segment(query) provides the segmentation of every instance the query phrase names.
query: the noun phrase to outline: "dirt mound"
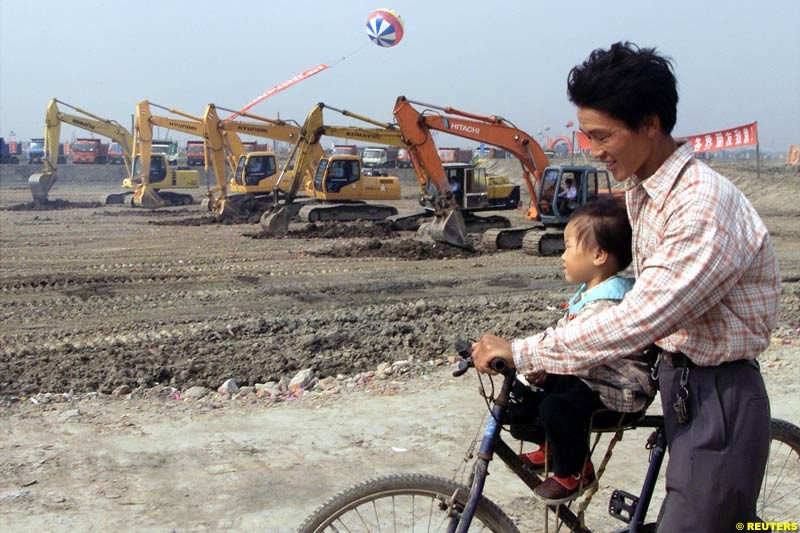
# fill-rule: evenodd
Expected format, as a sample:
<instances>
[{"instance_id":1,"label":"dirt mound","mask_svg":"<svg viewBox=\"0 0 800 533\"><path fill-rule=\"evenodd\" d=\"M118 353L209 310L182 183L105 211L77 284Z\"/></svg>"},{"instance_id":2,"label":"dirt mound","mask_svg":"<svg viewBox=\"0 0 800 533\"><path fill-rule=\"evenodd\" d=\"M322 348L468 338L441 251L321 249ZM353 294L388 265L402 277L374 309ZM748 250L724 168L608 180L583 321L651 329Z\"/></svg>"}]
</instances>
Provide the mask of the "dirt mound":
<instances>
[{"instance_id":1,"label":"dirt mound","mask_svg":"<svg viewBox=\"0 0 800 533\"><path fill-rule=\"evenodd\" d=\"M100 202L72 202L64 200L51 200L44 203L28 202L29 203L16 204L2 208L0 210L15 211L49 211L71 209L77 209L96 208L102 205Z\"/></svg>"},{"instance_id":2,"label":"dirt mound","mask_svg":"<svg viewBox=\"0 0 800 533\"><path fill-rule=\"evenodd\" d=\"M289 229L288 238L312 238L325 239L348 238L389 238L396 237L397 233L391 229L391 224L387 221L358 221L354 222L335 222L309 223L295 229ZM264 232L247 233L244 235L256 239L274 238L273 236Z\"/></svg>"},{"instance_id":3,"label":"dirt mound","mask_svg":"<svg viewBox=\"0 0 800 533\"><path fill-rule=\"evenodd\" d=\"M197 213L195 210L185 208L176 210L156 209L130 208L125 207L118 210L108 211L104 211L93 213L94 216L111 217L133 217L152 216L167 217L184 215ZM170 221L169 224L174 224L174 221Z\"/></svg>"},{"instance_id":4,"label":"dirt mound","mask_svg":"<svg viewBox=\"0 0 800 533\"><path fill-rule=\"evenodd\" d=\"M200 226L209 225L217 223L213 217L209 215L204 215L202 216L188 217L179 219L161 220L156 220L147 222L150 224L162 226Z\"/></svg>"},{"instance_id":5,"label":"dirt mound","mask_svg":"<svg viewBox=\"0 0 800 533\"><path fill-rule=\"evenodd\" d=\"M377 239L372 239L365 243L355 243L344 246L339 246L318 252L311 252L311 255L330 257L377 257L394 258L415 261L431 259L462 258L475 257L481 255L480 251L473 249L465 249L441 243L427 242L409 238L388 242Z\"/></svg>"}]
</instances>

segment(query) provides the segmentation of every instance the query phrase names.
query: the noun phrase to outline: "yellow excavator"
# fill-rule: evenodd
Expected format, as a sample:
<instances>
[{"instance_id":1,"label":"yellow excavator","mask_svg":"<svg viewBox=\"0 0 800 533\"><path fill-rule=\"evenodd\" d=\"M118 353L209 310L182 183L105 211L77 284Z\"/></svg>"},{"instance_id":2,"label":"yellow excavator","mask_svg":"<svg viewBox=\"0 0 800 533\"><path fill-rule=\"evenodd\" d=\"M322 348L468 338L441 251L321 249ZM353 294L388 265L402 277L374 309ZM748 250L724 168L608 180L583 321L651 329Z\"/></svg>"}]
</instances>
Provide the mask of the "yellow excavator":
<instances>
[{"instance_id":1,"label":"yellow excavator","mask_svg":"<svg viewBox=\"0 0 800 533\"><path fill-rule=\"evenodd\" d=\"M242 116L253 119L259 122L251 122L239 120L221 120L217 114L216 109L233 111L210 103L203 118L206 134L206 152L217 155L227 152L226 158L232 170L231 180L225 180L215 172L217 186L209 191L209 208L216 219L247 219L260 216L272 204L273 190L278 178L278 165L276 153L270 151L247 152L239 137L239 134L295 143L300 136L301 126L281 120L268 118L248 113L238 113ZM289 182L284 185L284 193L289 191Z\"/></svg>"},{"instance_id":2,"label":"yellow excavator","mask_svg":"<svg viewBox=\"0 0 800 533\"><path fill-rule=\"evenodd\" d=\"M404 146L400 132L394 124L381 122L350 112L319 103L309 113L303 126L300 136L273 189L274 195L273 207L262 216L261 223L266 233L278 236L288 233L289 220L298 215L301 220L312 222L330 220L341 221L364 220L383 220L398 213L394 206L370 203L370 200L400 200L400 189L399 178L392 176L363 175L360 157L353 155L333 155L316 158L321 151L320 140L324 135L393 146ZM324 125L322 111L326 108L376 126L372 128ZM313 177L306 189L309 200L294 202L301 184L303 172L306 168L313 169ZM279 197L283 182L288 179L292 185L280 204ZM287 171L296 153L295 174L287 178Z\"/></svg>"},{"instance_id":3,"label":"yellow excavator","mask_svg":"<svg viewBox=\"0 0 800 533\"><path fill-rule=\"evenodd\" d=\"M133 194L125 193L118 195L112 195L107 198L107 203L125 203L132 206L151 208L157 208L173 205L190 205L194 202L192 194L177 193L164 189L199 189L199 171L171 167L167 154L153 154L151 147L153 136L153 125L194 135L205 138L205 130L202 118L151 103L145 100L137 104L134 125L133 160L130 177L123 181L123 187L133 189ZM151 115L151 105L185 117L187 120ZM224 174L224 161L221 167Z\"/></svg>"},{"instance_id":4,"label":"yellow excavator","mask_svg":"<svg viewBox=\"0 0 800 533\"><path fill-rule=\"evenodd\" d=\"M111 139L121 146L126 167L130 173L132 161L132 148L133 140L129 131L116 122L100 117L82 109L53 98L49 103L46 110L44 156L43 160L44 170L29 177L29 185L35 204L47 204L49 192L57 180L58 149L60 141L60 130L62 122ZM59 110L58 103L82 115L76 115L64 113Z\"/></svg>"}]
</instances>

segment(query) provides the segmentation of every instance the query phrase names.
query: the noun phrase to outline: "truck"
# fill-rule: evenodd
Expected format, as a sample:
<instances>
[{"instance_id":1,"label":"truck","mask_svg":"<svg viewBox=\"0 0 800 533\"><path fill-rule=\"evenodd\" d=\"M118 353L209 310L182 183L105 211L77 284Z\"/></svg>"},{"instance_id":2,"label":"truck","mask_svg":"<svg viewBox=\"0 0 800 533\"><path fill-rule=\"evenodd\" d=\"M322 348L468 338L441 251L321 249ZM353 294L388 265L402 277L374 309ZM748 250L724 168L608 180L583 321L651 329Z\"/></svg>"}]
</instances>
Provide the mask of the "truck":
<instances>
[{"instance_id":1,"label":"truck","mask_svg":"<svg viewBox=\"0 0 800 533\"><path fill-rule=\"evenodd\" d=\"M362 164L364 168L395 168L397 165L397 157L399 148L394 146L380 147L375 147L371 146L365 148L362 153Z\"/></svg>"},{"instance_id":2,"label":"truck","mask_svg":"<svg viewBox=\"0 0 800 533\"><path fill-rule=\"evenodd\" d=\"M19 144L15 142L6 142L4 138L0 138L0 164L18 164L21 150Z\"/></svg>"},{"instance_id":3,"label":"truck","mask_svg":"<svg viewBox=\"0 0 800 533\"><path fill-rule=\"evenodd\" d=\"M153 140L151 145L152 153L166 155L171 167L178 167L178 145L176 141L168 140Z\"/></svg>"},{"instance_id":4,"label":"truck","mask_svg":"<svg viewBox=\"0 0 800 533\"><path fill-rule=\"evenodd\" d=\"M44 156L44 145L45 143L44 138L31 138L31 141L28 150L26 154L26 162L29 164L38 164L42 163Z\"/></svg>"},{"instance_id":5,"label":"truck","mask_svg":"<svg viewBox=\"0 0 800 533\"><path fill-rule=\"evenodd\" d=\"M186 141L186 148L187 166L205 166L205 148L204 141L192 140Z\"/></svg>"},{"instance_id":6,"label":"truck","mask_svg":"<svg viewBox=\"0 0 800 533\"><path fill-rule=\"evenodd\" d=\"M438 153L442 163L466 163L471 161L473 155L471 150L451 147L444 147L442 148L438 148Z\"/></svg>"},{"instance_id":7,"label":"truck","mask_svg":"<svg viewBox=\"0 0 800 533\"><path fill-rule=\"evenodd\" d=\"M359 150L358 146L349 144L334 144L332 150L331 155L359 155Z\"/></svg>"},{"instance_id":8,"label":"truck","mask_svg":"<svg viewBox=\"0 0 800 533\"><path fill-rule=\"evenodd\" d=\"M108 164L113 165L124 165L125 161L124 152L122 146L119 142L112 142L109 146L107 156L107 160Z\"/></svg>"},{"instance_id":9,"label":"truck","mask_svg":"<svg viewBox=\"0 0 800 533\"><path fill-rule=\"evenodd\" d=\"M502 149L488 146L484 146L482 147L476 147L473 151L473 159L477 162L483 162L487 160L501 159L505 159L509 157L509 153Z\"/></svg>"},{"instance_id":10,"label":"truck","mask_svg":"<svg viewBox=\"0 0 800 533\"><path fill-rule=\"evenodd\" d=\"M78 164L107 164L109 146L108 143L103 143L100 139L90 138L79 138L72 145L71 150L73 163Z\"/></svg>"},{"instance_id":11,"label":"truck","mask_svg":"<svg viewBox=\"0 0 800 533\"><path fill-rule=\"evenodd\" d=\"M406 148L401 148L398 150L397 161L397 168L412 168L413 166L410 154Z\"/></svg>"}]
</instances>

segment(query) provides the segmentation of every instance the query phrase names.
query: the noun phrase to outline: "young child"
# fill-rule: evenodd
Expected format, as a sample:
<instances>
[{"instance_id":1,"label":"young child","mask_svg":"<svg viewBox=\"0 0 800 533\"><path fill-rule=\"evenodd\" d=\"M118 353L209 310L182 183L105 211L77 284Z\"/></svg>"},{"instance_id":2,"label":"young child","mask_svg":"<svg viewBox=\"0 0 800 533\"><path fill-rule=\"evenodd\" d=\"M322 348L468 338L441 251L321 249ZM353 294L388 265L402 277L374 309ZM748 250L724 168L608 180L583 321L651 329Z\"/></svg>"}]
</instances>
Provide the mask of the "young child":
<instances>
[{"instance_id":1,"label":"young child","mask_svg":"<svg viewBox=\"0 0 800 533\"><path fill-rule=\"evenodd\" d=\"M587 459L589 426L593 412L604 409L624 413L643 412L655 397L655 383L651 380L648 364L643 354L633 354L610 364L597 366L580 375L528 375L527 381L536 385L539 390L533 390L517 380L511 394L508 419L513 437L544 445L534 452L520 455L520 459L536 471L544 471L548 461L553 473L534 491L546 504L555 505L575 499L582 488L587 488L596 482L593 466ZM567 312L555 327L562 327L571 321L583 320L620 302L633 285L633 279L621 277L617 274L628 267L632 260L631 243L631 230L623 201L604 197L575 211L565 230L565 251L562 256L565 280L582 285L569 302Z\"/></svg>"}]
</instances>

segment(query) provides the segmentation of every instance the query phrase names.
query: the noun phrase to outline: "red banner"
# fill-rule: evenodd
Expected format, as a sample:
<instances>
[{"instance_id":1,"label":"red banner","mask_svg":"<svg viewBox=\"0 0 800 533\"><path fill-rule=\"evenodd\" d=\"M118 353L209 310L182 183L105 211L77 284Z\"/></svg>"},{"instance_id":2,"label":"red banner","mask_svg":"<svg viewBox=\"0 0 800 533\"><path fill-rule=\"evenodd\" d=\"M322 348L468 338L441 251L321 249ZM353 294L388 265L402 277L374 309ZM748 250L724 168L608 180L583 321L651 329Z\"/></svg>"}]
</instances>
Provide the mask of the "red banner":
<instances>
[{"instance_id":1,"label":"red banner","mask_svg":"<svg viewBox=\"0 0 800 533\"><path fill-rule=\"evenodd\" d=\"M262 94L242 108L238 113L234 113L224 120L230 120L234 119L254 106L264 100L279 92L280 92L293 85L329 68L329 66L325 64L320 64L292 77L289 79L275 86Z\"/></svg>"},{"instance_id":2,"label":"red banner","mask_svg":"<svg viewBox=\"0 0 800 533\"><path fill-rule=\"evenodd\" d=\"M581 132L575 132L575 136L577 141L577 147L578 151L589 150L591 149L591 142L588 137L588 136Z\"/></svg>"},{"instance_id":3,"label":"red banner","mask_svg":"<svg viewBox=\"0 0 800 533\"><path fill-rule=\"evenodd\" d=\"M800 146L792 144L789 149L787 156L786 164L792 166L800 166Z\"/></svg>"},{"instance_id":4,"label":"red banner","mask_svg":"<svg viewBox=\"0 0 800 533\"><path fill-rule=\"evenodd\" d=\"M690 142L695 153L725 150L750 146L754 146L758 144L757 133L757 121L750 124L734 128L713 132L683 137L677 140Z\"/></svg>"}]
</instances>

